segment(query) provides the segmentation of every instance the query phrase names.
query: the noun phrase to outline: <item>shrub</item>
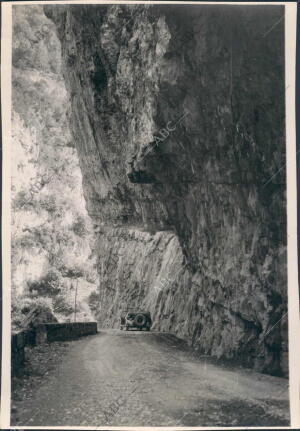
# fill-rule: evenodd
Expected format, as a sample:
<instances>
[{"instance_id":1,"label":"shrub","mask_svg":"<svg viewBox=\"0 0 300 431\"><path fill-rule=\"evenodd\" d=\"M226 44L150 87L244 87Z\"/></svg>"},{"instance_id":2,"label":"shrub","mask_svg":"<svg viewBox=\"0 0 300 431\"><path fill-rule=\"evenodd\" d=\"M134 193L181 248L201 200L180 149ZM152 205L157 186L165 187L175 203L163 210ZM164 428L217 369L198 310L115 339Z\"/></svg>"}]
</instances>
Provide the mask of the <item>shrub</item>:
<instances>
[{"instance_id":1,"label":"shrub","mask_svg":"<svg viewBox=\"0 0 300 431\"><path fill-rule=\"evenodd\" d=\"M11 314L12 322L12 326L13 330L21 329L27 326L35 320L41 319L42 320L53 321L57 320L54 315L52 306L52 302L50 298L40 298L21 296L13 300ZM35 316L34 314L29 320L25 318L34 310L36 310Z\"/></svg>"},{"instance_id":2,"label":"shrub","mask_svg":"<svg viewBox=\"0 0 300 431\"><path fill-rule=\"evenodd\" d=\"M63 266L60 268L63 276L67 278L75 279L83 277L85 272L84 271L84 270L79 267L71 267Z\"/></svg>"},{"instance_id":3,"label":"shrub","mask_svg":"<svg viewBox=\"0 0 300 431\"><path fill-rule=\"evenodd\" d=\"M16 211L21 210L27 210L33 207L33 203L29 193L26 191L22 190L18 192L12 202L12 209Z\"/></svg>"},{"instance_id":4,"label":"shrub","mask_svg":"<svg viewBox=\"0 0 300 431\"><path fill-rule=\"evenodd\" d=\"M59 295L54 299L53 303L54 311L57 313L61 313L67 316L68 316L74 312L74 306L67 303L63 295Z\"/></svg>"},{"instance_id":5,"label":"shrub","mask_svg":"<svg viewBox=\"0 0 300 431\"><path fill-rule=\"evenodd\" d=\"M27 283L29 290L29 292L35 294L35 293L39 296L44 296L48 297L53 296L59 294L61 290L60 283L60 276L58 272L54 270L50 270L47 274L38 280L36 281L28 281Z\"/></svg>"},{"instance_id":6,"label":"shrub","mask_svg":"<svg viewBox=\"0 0 300 431\"><path fill-rule=\"evenodd\" d=\"M100 297L98 292L96 291L92 291L88 298L88 304L90 308L94 315L95 314L97 313L99 309L99 305Z\"/></svg>"},{"instance_id":7,"label":"shrub","mask_svg":"<svg viewBox=\"0 0 300 431\"><path fill-rule=\"evenodd\" d=\"M52 214L56 212L58 208L57 209L57 205L55 197L53 195L49 195L42 198L40 198L40 207L45 210L50 214Z\"/></svg>"},{"instance_id":8,"label":"shrub","mask_svg":"<svg viewBox=\"0 0 300 431\"><path fill-rule=\"evenodd\" d=\"M84 218L80 215L79 214L76 218L75 222L72 224L71 229L77 236L82 237L85 235L86 231L85 221Z\"/></svg>"}]
</instances>

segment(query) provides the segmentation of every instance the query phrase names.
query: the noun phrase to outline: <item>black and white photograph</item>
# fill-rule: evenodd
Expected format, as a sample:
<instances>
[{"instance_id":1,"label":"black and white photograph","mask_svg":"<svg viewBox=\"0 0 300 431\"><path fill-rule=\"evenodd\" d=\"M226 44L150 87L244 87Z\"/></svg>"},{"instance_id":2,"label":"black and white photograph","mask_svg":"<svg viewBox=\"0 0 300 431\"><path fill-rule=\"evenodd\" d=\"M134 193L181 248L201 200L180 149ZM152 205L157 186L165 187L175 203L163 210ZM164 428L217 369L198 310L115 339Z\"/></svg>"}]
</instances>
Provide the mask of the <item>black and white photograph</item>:
<instances>
[{"instance_id":1,"label":"black and white photograph","mask_svg":"<svg viewBox=\"0 0 300 431\"><path fill-rule=\"evenodd\" d=\"M300 426L299 387L299 300L297 272L295 100L295 43L296 3L251 4L159 2L61 2L3 2L2 13L7 19L2 34L2 73L3 151L3 300L2 423L13 428L45 427L98 429L141 427L196 428Z\"/></svg>"}]
</instances>

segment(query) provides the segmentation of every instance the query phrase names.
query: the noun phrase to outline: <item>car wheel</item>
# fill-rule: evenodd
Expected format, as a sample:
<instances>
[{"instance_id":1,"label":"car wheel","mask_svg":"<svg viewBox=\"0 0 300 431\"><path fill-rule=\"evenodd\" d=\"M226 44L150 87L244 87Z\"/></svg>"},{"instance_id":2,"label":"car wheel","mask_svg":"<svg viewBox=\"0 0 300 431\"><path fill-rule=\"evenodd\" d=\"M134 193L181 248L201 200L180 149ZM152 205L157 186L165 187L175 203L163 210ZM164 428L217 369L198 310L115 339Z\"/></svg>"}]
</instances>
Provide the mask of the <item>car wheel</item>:
<instances>
[{"instance_id":1,"label":"car wheel","mask_svg":"<svg viewBox=\"0 0 300 431\"><path fill-rule=\"evenodd\" d=\"M140 328L141 329L143 328L146 323L146 316L142 314L137 314L135 317L134 322L136 327Z\"/></svg>"}]
</instances>

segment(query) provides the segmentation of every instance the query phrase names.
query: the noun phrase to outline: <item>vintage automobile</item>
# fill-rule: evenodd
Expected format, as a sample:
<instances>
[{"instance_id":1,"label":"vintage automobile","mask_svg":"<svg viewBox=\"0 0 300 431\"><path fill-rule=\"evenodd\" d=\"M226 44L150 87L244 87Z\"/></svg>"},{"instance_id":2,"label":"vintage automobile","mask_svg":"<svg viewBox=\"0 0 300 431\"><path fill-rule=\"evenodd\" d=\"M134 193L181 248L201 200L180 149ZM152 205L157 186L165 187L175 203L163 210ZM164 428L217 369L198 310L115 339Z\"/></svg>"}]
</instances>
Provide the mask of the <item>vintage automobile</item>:
<instances>
[{"instance_id":1,"label":"vintage automobile","mask_svg":"<svg viewBox=\"0 0 300 431\"><path fill-rule=\"evenodd\" d=\"M150 330L152 323L150 312L142 311L129 311L125 313L121 316L121 318L120 329L123 330L125 328L126 331L130 329L134 328L140 331L144 329L148 331Z\"/></svg>"}]
</instances>

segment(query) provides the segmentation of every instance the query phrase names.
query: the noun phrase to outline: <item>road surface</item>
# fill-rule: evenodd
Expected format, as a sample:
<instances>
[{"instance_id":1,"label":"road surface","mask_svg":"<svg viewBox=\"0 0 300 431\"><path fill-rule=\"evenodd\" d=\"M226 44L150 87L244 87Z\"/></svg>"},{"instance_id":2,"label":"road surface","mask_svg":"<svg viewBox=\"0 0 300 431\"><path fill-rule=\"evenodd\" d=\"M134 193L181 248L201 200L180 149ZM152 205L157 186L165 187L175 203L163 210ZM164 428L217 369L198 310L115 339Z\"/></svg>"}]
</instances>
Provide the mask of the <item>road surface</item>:
<instances>
[{"instance_id":1,"label":"road surface","mask_svg":"<svg viewBox=\"0 0 300 431\"><path fill-rule=\"evenodd\" d=\"M18 404L18 422L12 425L35 426L201 426L276 426L289 425L288 380L256 373L252 371L239 368L221 367L208 362L204 358L196 359L180 340L170 334L161 333L109 330L105 330L94 336L90 336L70 343L61 362L45 376L43 382L38 388Z\"/></svg>"}]
</instances>

